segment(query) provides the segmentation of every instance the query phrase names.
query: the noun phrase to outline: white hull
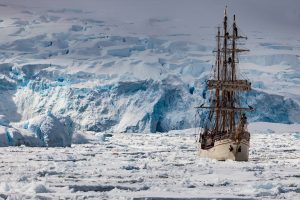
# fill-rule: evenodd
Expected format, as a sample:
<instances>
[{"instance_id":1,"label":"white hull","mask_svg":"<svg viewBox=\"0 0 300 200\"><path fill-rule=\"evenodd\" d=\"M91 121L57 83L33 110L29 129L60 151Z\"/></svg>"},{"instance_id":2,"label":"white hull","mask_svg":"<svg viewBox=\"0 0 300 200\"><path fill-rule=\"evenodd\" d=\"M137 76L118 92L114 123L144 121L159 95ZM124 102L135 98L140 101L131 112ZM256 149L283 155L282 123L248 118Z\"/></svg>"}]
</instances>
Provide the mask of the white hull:
<instances>
[{"instance_id":1,"label":"white hull","mask_svg":"<svg viewBox=\"0 0 300 200\"><path fill-rule=\"evenodd\" d=\"M224 139L219 141L215 141L214 146L208 149L203 149L199 148L199 151L200 157L204 157L218 160L222 161L226 160L243 161L248 161L249 155L249 141L243 140L239 143L237 143L234 141L230 139Z\"/></svg>"}]
</instances>

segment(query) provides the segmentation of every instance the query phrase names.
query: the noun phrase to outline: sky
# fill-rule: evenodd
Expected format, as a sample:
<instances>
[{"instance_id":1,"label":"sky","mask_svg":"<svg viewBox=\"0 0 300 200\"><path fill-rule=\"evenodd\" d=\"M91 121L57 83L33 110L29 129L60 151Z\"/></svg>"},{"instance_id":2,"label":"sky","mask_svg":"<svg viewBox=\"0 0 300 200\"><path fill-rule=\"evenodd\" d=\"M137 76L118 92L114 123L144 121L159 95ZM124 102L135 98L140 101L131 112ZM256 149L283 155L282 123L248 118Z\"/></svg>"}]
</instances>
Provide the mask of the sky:
<instances>
[{"instance_id":1,"label":"sky","mask_svg":"<svg viewBox=\"0 0 300 200\"><path fill-rule=\"evenodd\" d=\"M1 0L2 8L0 14L0 18L14 17L20 9L35 10L39 10L42 12L60 7L63 9L70 9L81 10L83 15L88 15L96 19L112 20L121 21L125 23L134 23L137 25L132 29L137 32L147 32L150 34L162 34L174 31L192 33L197 35L201 33L200 27L215 27L219 25L222 20L224 8L227 4L229 16L236 13L238 22L243 30L247 32L252 31L261 31L271 35L292 36L297 34L300 30L300 1L298 0L199 0L105 0L54 0L50 1L42 0ZM154 23L164 22L168 20L168 26L157 27L153 30L149 28L149 24ZM16 8L15 12L10 9ZM9 7L4 8L5 5L9 5Z\"/></svg>"}]
</instances>

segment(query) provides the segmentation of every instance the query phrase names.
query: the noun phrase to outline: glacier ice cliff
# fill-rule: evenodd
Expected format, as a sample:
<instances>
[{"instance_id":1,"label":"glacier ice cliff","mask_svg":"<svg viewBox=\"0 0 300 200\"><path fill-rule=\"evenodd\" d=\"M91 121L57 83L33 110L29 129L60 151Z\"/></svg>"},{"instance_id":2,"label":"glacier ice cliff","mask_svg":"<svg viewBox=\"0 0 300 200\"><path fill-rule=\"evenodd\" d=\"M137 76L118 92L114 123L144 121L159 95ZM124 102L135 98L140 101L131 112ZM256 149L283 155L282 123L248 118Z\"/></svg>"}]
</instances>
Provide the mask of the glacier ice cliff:
<instances>
[{"instance_id":1,"label":"glacier ice cliff","mask_svg":"<svg viewBox=\"0 0 300 200\"><path fill-rule=\"evenodd\" d=\"M60 66L42 65L26 65L17 67L12 64L2 64L2 80L7 80L2 82L1 95L4 97L0 107L1 115L0 124L8 127L10 122L18 124L35 135L44 146L69 146L74 130L101 132L165 132L170 130L194 127L195 106L208 101L209 96L203 80L195 80L191 86L179 77L181 75L169 75L161 80L150 79L112 82L108 84L97 84L92 87L76 87L78 83L93 80L97 81L98 77L86 72L71 74L64 74L58 70ZM250 121L262 121L288 123L300 123L298 115L300 108L296 102L289 98L256 90L243 96L243 101L255 107L256 111L249 114ZM57 137L53 135L59 133Z\"/></svg>"}]
</instances>

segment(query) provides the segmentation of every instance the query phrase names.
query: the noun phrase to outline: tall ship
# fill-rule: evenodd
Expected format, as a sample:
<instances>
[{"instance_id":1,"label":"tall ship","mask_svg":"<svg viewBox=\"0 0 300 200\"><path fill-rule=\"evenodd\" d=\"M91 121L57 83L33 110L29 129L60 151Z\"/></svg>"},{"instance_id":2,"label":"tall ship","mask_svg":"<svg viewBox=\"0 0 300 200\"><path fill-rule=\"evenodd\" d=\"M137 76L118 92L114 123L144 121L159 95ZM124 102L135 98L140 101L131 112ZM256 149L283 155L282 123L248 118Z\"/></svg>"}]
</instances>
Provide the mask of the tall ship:
<instances>
[{"instance_id":1,"label":"tall ship","mask_svg":"<svg viewBox=\"0 0 300 200\"><path fill-rule=\"evenodd\" d=\"M251 82L240 77L242 77L238 72L238 53L249 51L250 50L237 48L241 39L247 39L247 37L240 35L235 16L234 14L232 26L228 27L227 8L225 8L223 24L222 30L219 26L216 38L217 38L217 48L213 51L216 55L216 61L213 67L213 74L211 79L207 81L207 87L211 92L209 104L196 107L198 109L208 109L208 114L199 132L199 139L197 140L199 147L199 153L201 157L206 157L218 160L248 161L249 157L250 134L247 130L247 119L245 112L255 110L250 106L242 106L241 100L240 96L241 92L246 92L251 90Z\"/></svg>"}]
</instances>

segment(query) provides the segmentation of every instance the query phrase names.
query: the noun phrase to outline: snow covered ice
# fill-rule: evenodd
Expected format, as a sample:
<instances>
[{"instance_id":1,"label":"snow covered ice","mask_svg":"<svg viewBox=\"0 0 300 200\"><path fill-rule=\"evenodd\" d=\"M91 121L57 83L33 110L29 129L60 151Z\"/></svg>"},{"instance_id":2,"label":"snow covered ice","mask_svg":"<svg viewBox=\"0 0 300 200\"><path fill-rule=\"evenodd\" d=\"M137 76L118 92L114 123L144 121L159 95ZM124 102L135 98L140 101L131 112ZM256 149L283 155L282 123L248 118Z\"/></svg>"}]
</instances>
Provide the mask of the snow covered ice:
<instances>
[{"instance_id":1,"label":"snow covered ice","mask_svg":"<svg viewBox=\"0 0 300 200\"><path fill-rule=\"evenodd\" d=\"M0 7L0 137L1 155L0 198L19 199L23 194L25 198L113 198L152 197L192 197L265 198L299 199L299 169L300 77L299 2L295 0L252 0L248 2L208 0L164 0L160 1L130 0L126 1L116 0L109 1L99 0L54 0L50 1L28 0L1 0ZM244 46L252 51L240 57L241 72L252 82L253 91L243 98L258 111L248 114L253 136L251 142L250 163L219 162L197 158L193 129L195 112L194 107L208 100L209 94L204 86L209 76L214 59L212 53L216 28L222 19L225 3L231 13L235 13L241 30L249 38ZM148 133L166 132L160 135ZM59 148L70 146L73 141L72 148Z\"/></svg>"},{"instance_id":2,"label":"snow covered ice","mask_svg":"<svg viewBox=\"0 0 300 200\"><path fill-rule=\"evenodd\" d=\"M97 199L111 199L152 198L166 197L173 198L200 198L257 199L300 199L300 183L299 179L300 161L300 132L295 132L300 126L293 125L267 124L263 125L269 128L269 133L257 127L263 124L252 124L249 130L258 132L252 135L249 162L220 161L198 158L196 148L194 130L190 129L160 134L142 134L138 133L114 134L101 144L95 137L89 144L74 145L70 148L49 148L9 147L1 148L0 157L1 178L0 191L0 197L13 199L24 198L46 199L51 198L56 199L61 198L82 199L86 198ZM279 127L292 130L283 134L276 131Z\"/></svg>"}]
</instances>

